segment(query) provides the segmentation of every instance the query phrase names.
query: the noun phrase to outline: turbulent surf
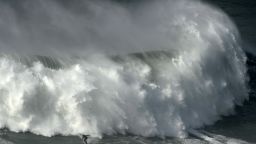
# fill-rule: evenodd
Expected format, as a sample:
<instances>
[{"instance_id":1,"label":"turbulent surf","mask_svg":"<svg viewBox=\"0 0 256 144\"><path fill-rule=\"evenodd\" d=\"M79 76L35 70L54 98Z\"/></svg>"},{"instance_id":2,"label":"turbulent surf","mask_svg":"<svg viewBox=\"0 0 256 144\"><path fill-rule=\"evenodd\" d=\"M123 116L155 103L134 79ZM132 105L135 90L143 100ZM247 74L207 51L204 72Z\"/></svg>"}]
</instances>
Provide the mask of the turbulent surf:
<instances>
[{"instance_id":1,"label":"turbulent surf","mask_svg":"<svg viewBox=\"0 0 256 144\"><path fill-rule=\"evenodd\" d=\"M37 134L48 136L59 134L66 135L89 134L96 137L100 137L104 134L131 134L145 136L159 136L186 137L189 130L212 124L224 115L233 114L235 105L241 105L248 97L245 61L246 57L241 47L239 33L230 19L220 10L200 1L182 0L142 1L135 6L131 4L125 6L121 3L110 1L89 1L74 2L72 6L68 2L62 3L55 1L27 0L14 5L10 2L1 2L0 17L0 48L1 52L0 63L0 127L6 127L14 132L27 131Z\"/></svg>"}]
</instances>

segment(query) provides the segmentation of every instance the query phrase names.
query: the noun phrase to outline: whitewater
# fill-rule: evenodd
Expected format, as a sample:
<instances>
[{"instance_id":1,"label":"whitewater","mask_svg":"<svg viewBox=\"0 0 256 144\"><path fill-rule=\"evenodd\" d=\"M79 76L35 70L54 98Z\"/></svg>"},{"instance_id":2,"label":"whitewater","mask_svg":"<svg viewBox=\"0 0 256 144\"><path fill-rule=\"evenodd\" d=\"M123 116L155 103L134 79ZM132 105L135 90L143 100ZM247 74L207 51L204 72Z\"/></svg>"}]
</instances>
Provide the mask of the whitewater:
<instances>
[{"instance_id":1,"label":"whitewater","mask_svg":"<svg viewBox=\"0 0 256 144\"><path fill-rule=\"evenodd\" d=\"M18 3L18 11L9 3L1 2L0 17L0 123L0 128L7 128L15 132L30 132L44 136L89 134L94 137L116 134L130 134L143 136L176 137L184 138L188 135L188 131L212 124L223 116L233 114L235 105L241 105L248 97L246 69L246 57L241 46L241 42L238 30L226 14L217 8L200 1L182 0L167 0L142 2L135 6L125 6L115 1L93 1L85 0L76 5L63 4L58 1L35 1L30 0Z\"/></svg>"}]
</instances>

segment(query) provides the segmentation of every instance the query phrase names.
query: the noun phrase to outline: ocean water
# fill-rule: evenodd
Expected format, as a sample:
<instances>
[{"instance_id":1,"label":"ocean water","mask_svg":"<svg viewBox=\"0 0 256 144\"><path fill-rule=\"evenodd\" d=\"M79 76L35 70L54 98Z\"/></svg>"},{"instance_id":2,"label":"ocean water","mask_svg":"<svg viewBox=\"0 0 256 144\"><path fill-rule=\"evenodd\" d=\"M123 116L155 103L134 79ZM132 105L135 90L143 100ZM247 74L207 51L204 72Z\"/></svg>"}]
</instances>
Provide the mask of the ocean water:
<instances>
[{"instance_id":1,"label":"ocean water","mask_svg":"<svg viewBox=\"0 0 256 144\"><path fill-rule=\"evenodd\" d=\"M255 43L256 3L252 0L241 1L237 0L199 1L195 0L138 0L109 1L105 0L76 0L72 1L60 0L26 0L22 1L10 0L1 0L0 6L0 125L2 129L0 135L0 143L7 144L82 144L79 134L90 134L89 143L102 144L192 144L221 144L238 144L255 143L256 139L254 135L256 131L255 91L256 53L254 47Z\"/></svg>"}]
</instances>

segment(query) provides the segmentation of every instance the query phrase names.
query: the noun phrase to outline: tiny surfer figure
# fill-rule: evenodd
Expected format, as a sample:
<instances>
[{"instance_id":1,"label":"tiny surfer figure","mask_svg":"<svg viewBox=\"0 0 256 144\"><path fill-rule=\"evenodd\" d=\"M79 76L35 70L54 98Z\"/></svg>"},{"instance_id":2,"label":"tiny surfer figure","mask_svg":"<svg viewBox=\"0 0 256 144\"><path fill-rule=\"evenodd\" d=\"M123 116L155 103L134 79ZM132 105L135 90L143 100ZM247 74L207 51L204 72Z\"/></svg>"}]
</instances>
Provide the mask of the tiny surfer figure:
<instances>
[{"instance_id":1,"label":"tiny surfer figure","mask_svg":"<svg viewBox=\"0 0 256 144\"><path fill-rule=\"evenodd\" d=\"M82 135L82 139L84 144L88 144L87 141L89 135Z\"/></svg>"}]
</instances>

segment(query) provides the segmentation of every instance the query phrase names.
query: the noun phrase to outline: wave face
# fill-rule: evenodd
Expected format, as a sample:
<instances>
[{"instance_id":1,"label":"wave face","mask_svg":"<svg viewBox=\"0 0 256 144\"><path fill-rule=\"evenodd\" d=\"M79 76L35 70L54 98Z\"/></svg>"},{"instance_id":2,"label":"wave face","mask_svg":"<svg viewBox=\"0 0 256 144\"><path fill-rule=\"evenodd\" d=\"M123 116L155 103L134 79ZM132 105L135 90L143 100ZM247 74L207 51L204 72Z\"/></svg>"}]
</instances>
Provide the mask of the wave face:
<instances>
[{"instance_id":1,"label":"wave face","mask_svg":"<svg viewBox=\"0 0 256 144\"><path fill-rule=\"evenodd\" d=\"M142 2L132 8L119 3L102 1L82 1L69 7L56 1L28 1L21 4L3 3L1 10L0 23L0 29L5 32L0 34L2 39L0 43L2 52L0 59L0 127L6 127L15 132L27 131L46 136L58 134L66 135L89 134L93 136L100 137L104 134L128 133L145 136L163 136L185 137L187 130L211 124L217 120L223 115L231 114L236 104L241 104L247 97L245 55L240 46L239 35L236 28L223 12L202 2L178 0ZM46 55L50 57L36 56L32 57L31 55ZM8 13L13 17L4 17Z\"/></svg>"}]
</instances>

